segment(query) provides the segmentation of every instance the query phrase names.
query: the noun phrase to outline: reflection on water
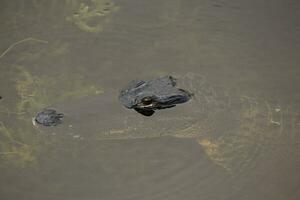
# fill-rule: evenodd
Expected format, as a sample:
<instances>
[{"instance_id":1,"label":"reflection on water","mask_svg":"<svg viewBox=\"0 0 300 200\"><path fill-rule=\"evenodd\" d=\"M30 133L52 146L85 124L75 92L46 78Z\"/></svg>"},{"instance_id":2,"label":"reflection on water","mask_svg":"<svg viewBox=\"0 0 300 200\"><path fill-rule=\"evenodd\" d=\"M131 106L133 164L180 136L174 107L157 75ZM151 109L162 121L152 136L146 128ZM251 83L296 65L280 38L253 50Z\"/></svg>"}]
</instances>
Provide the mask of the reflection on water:
<instances>
[{"instance_id":1,"label":"reflection on water","mask_svg":"<svg viewBox=\"0 0 300 200\"><path fill-rule=\"evenodd\" d=\"M293 14L281 15L296 5L279 6L281 0L276 0L270 8L256 0L250 5L235 1L228 3L205 1L131 1L93 0L33 1L26 2L4 1L1 7L1 24L0 71L0 170L1 199L57 199L255 199L299 199L299 180L295 177L299 163L299 138L297 131L300 125L298 86L299 70L295 64L299 59L293 53L299 46L294 40L300 29L293 29L288 39L283 28L296 26ZM181 87L195 93L194 98L188 103L158 112L153 117L144 117L131 110L124 109L117 99L119 90L131 79L144 79L168 74L176 76ZM63 123L55 127L32 126L32 117L44 107L52 107L65 114ZM282 25L272 23L277 15L282 16ZM279 48L284 49L288 46L290 51L277 52ZM282 75L282 64L288 75ZM260 39L267 36L266 42ZM265 46L261 46L260 42L265 42Z\"/></svg>"}]
</instances>

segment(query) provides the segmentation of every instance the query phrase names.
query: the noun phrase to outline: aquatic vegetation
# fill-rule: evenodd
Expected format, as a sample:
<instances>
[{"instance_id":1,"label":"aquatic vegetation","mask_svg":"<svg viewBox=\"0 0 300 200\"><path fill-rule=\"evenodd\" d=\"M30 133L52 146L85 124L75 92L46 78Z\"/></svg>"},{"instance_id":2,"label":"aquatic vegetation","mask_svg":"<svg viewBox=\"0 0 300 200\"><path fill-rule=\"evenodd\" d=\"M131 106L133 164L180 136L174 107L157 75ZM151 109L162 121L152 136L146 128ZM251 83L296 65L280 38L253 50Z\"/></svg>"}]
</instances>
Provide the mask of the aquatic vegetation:
<instances>
[{"instance_id":1,"label":"aquatic vegetation","mask_svg":"<svg viewBox=\"0 0 300 200\"><path fill-rule=\"evenodd\" d=\"M282 130L283 127L279 127L277 121L274 125L273 119L271 117L273 112L281 112L281 117L283 117L283 111L280 111L276 108L266 107L263 103L259 103L254 99L242 95L241 100L242 106L238 116L239 121L239 125L237 129L223 134L219 137L216 138L212 137L203 137L198 139L198 143L201 145L208 156L212 161L226 170L231 173L235 172L236 173L254 163L258 156L264 149L268 143L270 137L274 137L274 140L277 132Z\"/></svg>"},{"instance_id":2,"label":"aquatic vegetation","mask_svg":"<svg viewBox=\"0 0 300 200\"><path fill-rule=\"evenodd\" d=\"M0 139L1 137L0 144L0 161L8 162L13 164L16 166L20 167L24 167L28 164L33 165L37 162L36 157L37 146L35 142L28 144L25 143L20 141L21 139L21 133L23 134L27 132L23 130L22 132L16 132L15 130L9 129L5 126L3 122L0 122Z\"/></svg>"},{"instance_id":3,"label":"aquatic vegetation","mask_svg":"<svg viewBox=\"0 0 300 200\"><path fill-rule=\"evenodd\" d=\"M68 43L54 42L49 44L47 41L29 37L11 44L1 55L0 59L4 57L19 45L28 45L29 42L44 43L50 45L38 46L35 43L24 51L16 51L12 54L15 58L15 62L8 66L7 79L13 101L1 101L0 108L0 113L2 122L0 122L0 157L1 165L6 163L17 167L36 166L40 151L44 148L42 144L44 141L39 138L37 131L32 124L32 117L41 109L47 107L52 106L58 103L91 95L98 95L103 93L102 88L90 83L85 78L82 72L75 69L71 71L67 68L60 67L64 62L65 57L69 52L69 48ZM43 67L44 73L38 71L41 65L47 64L48 60L56 60L59 66L55 68Z\"/></svg>"},{"instance_id":4,"label":"aquatic vegetation","mask_svg":"<svg viewBox=\"0 0 300 200\"><path fill-rule=\"evenodd\" d=\"M1 53L0 58L0 59L5 56L8 52L16 46L23 43L30 41L32 41L46 44L49 42L47 41L31 37L27 38L26 38L19 41L15 42L9 46L6 50Z\"/></svg>"},{"instance_id":5,"label":"aquatic vegetation","mask_svg":"<svg viewBox=\"0 0 300 200\"><path fill-rule=\"evenodd\" d=\"M93 85L89 85L83 78L82 76L73 76L73 80L68 79L69 83L65 83L67 76L62 74L60 77L49 77L45 75L41 76L34 76L28 71L21 67L18 68L18 73L15 78L15 87L18 97L15 107L15 111L8 110L0 114L9 114L13 113L16 118L18 125L17 127L8 127L2 122L0 122L0 159L5 162L12 163L16 166L23 167L28 165L35 165L41 144L39 143L38 138L35 134L36 132L33 128L31 121L32 116L39 110L45 107L74 98L78 98L90 95L98 95L102 93L102 89Z\"/></svg>"},{"instance_id":6,"label":"aquatic vegetation","mask_svg":"<svg viewBox=\"0 0 300 200\"><path fill-rule=\"evenodd\" d=\"M37 157L39 153L40 145L38 138L35 134L36 132L32 126L31 119L37 111L45 107L64 101L89 95L98 95L102 93L102 89L96 86L88 84L81 75L68 76L62 73L59 77L45 76L47 75L37 76L32 74L20 66L16 68L18 72L15 76L15 87L18 98L16 102L14 112L8 109L0 113L9 115L13 113L16 118L18 125L17 127L8 127L2 122L0 122L0 159L5 162L12 163L16 166L23 167L28 165L34 165L37 161ZM71 76L73 80L69 80Z\"/></svg>"},{"instance_id":7,"label":"aquatic vegetation","mask_svg":"<svg viewBox=\"0 0 300 200\"><path fill-rule=\"evenodd\" d=\"M38 109L43 107L47 105L47 99L43 100L43 99L42 95L39 95L39 90L35 89L38 84L38 80L34 77L27 71L21 68L20 69L20 73L16 79L16 90L18 95L20 99L16 105L16 112L19 113L24 113L24 114L28 112L31 113L35 111L35 109Z\"/></svg>"},{"instance_id":8,"label":"aquatic vegetation","mask_svg":"<svg viewBox=\"0 0 300 200\"><path fill-rule=\"evenodd\" d=\"M10 80L16 86L11 88L16 90L17 102L14 110L6 108L2 105L0 105L2 109L1 113L13 113L21 115L34 112L43 107L68 98L72 98L81 97L92 94L99 94L103 91L96 86L87 84L80 73L76 74L76 72L70 73L62 68L50 71L52 74L38 75L33 75L28 69L31 63L41 63L41 61L50 59L53 60L58 60L69 53L68 43L55 42L50 45L45 46L45 48L38 49L32 48L28 48L28 51L24 51L18 52L15 56L16 63L10 65L8 75L11 76ZM10 51L18 45L20 45L26 42L35 42L48 44L48 41L43 40L31 37L29 37L13 43L2 53L0 58L2 58Z\"/></svg>"},{"instance_id":9,"label":"aquatic vegetation","mask_svg":"<svg viewBox=\"0 0 300 200\"><path fill-rule=\"evenodd\" d=\"M147 126L143 123L139 124L134 123L129 125L124 122L124 128L113 127L105 132L99 133L95 138L100 140L105 139L125 139L159 137L168 135L183 138L195 138L211 160L211 161L225 169L229 172L237 172L254 164L260 152L264 150L266 143L277 133L283 131L284 125L283 121L284 113L284 109L278 106L274 107L265 102L259 103L253 98L242 96L221 95L214 89L205 85L205 78L201 77L187 77L187 80L193 80L187 84L195 94L199 101L195 113L191 113L190 118L181 118L187 126L178 126L172 130L162 129L153 130L153 126ZM15 104L14 110L5 110L4 113L16 113L16 119L18 124L17 128L8 125L1 122L0 127L0 157L1 161L10 162L22 167L30 163L36 163L41 146L40 142L34 135L35 131L32 130L31 117L42 108L68 101L74 98L80 98L85 96L102 94L103 90L99 87L91 84L83 77L85 76L77 71L71 72L67 69L59 70L49 74L35 74L22 65L22 61L36 61L41 59L58 58L65 56L69 51L67 44L57 42L38 52L22 52L18 59L18 64L10 67L14 70L13 80L17 97ZM227 116L234 116L229 123L234 123L235 128L219 133L217 128L221 126L218 121L226 120ZM1 58L15 46L26 41L30 41L33 39L28 39L14 43L3 53ZM235 104L231 105L232 101L237 102L237 108ZM178 122L174 119L173 124ZM206 116L198 118L204 114Z\"/></svg>"},{"instance_id":10,"label":"aquatic vegetation","mask_svg":"<svg viewBox=\"0 0 300 200\"><path fill-rule=\"evenodd\" d=\"M285 110L275 105L270 105L264 101L260 102L254 98L243 96L231 96L230 101L226 101L223 96L214 91L212 92L202 92L203 97L195 104L197 108L201 105L202 110L198 110L185 117L179 116L171 116L167 119L162 118L150 120L153 122L146 121L142 121L138 123L131 123L132 120L125 119L123 127L115 128L99 133L95 136L100 140L150 138L166 136L171 136L179 138L189 138L194 139L199 143L206 154L211 161L228 172L234 174L242 172L246 168L253 166L268 149L271 137L273 144L279 143L279 139L278 135L287 125L282 122L283 118L288 118L285 120L292 120L285 116ZM163 124L166 129L162 127L156 129L154 126L158 124ZM199 98L201 94L197 94Z\"/></svg>"},{"instance_id":11,"label":"aquatic vegetation","mask_svg":"<svg viewBox=\"0 0 300 200\"><path fill-rule=\"evenodd\" d=\"M19 67L19 73L16 78L16 90L19 97L19 101L17 102L16 109L16 113L29 113L31 114L45 107L50 106L56 103L67 100L71 98L78 98L90 95L98 95L104 92L102 89L96 86L85 83L83 76L74 74L73 76L62 74L57 77L53 77L45 75L39 76L35 76L31 74L23 68Z\"/></svg>"},{"instance_id":12,"label":"aquatic vegetation","mask_svg":"<svg viewBox=\"0 0 300 200\"><path fill-rule=\"evenodd\" d=\"M73 23L80 29L87 32L99 32L103 30L103 25L109 22L110 19L107 16L112 13L118 10L120 8L119 7L109 0L91 0L91 3L92 4L88 5L84 3L80 3L78 7L76 8L77 10L70 16L66 18L66 20ZM73 1L68 1L70 5L74 6L77 4Z\"/></svg>"}]
</instances>

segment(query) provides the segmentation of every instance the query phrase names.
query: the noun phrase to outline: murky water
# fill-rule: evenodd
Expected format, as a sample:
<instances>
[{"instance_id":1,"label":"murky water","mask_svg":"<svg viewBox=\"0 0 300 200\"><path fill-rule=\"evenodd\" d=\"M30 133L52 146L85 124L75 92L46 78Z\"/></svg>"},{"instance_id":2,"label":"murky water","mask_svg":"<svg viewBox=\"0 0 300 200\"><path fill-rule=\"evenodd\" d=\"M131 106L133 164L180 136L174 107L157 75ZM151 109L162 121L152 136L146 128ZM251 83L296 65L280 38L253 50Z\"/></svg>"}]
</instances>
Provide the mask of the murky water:
<instances>
[{"instance_id":1,"label":"murky water","mask_svg":"<svg viewBox=\"0 0 300 200\"><path fill-rule=\"evenodd\" d=\"M0 199L6 200L23 199L88 200L105 199L109 200L206 199L259 199L286 200L299 199L300 140L299 133L300 123L299 66L300 34L299 11L300 4L293 0L249 1L168 0L164 1L128 0L93 0L37 1L1 1L0 67ZM118 101L118 91L133 79L144 79L170 74L178 78L180 86L196 94L190 102L171 109L161 110L151 117L144 117L133 111L123 108ZM32 125L32 117L44 107L52 107L66 114L63 123L55 127L37 127Z\"/></svg>"}]
</instances>

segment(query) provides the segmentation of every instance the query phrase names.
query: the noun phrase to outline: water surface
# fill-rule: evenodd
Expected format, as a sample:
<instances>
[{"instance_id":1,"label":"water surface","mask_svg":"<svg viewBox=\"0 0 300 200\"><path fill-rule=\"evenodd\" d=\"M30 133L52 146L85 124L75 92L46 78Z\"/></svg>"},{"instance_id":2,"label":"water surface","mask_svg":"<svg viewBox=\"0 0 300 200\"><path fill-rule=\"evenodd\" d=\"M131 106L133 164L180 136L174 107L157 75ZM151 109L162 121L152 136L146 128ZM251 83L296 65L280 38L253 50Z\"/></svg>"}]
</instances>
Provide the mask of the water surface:
<instances>
[{"instance_id":1,"label":"water surface","mask_svg":"<svg viewBox=\"0 0 300 200\"><path fill-rule=\"evenodd\" d=\"M300 48L299 2L276 0L267 2L256 0L231 1L183 0L150 1L142 0L93 0L37 1L32 0L24 2L12 1L1 1L0 60L0 170L0 197L5 200L23 199L88 200L105 199L109 200L206 199L259 199L286 200L299 199L300 181L298 177L300 164L299 146L300 110L299 81L300 73L298 52ZM181 86L196 93L193 100L177 107L160 111L151 117L145 117L122 107L117 99L119 90L133 79L146 79L164 75L172 75L178 78ZM50 128L32 126L32 117L43 107L53 107L66 114L63 124Z\"/></svg>"}]
</instances>

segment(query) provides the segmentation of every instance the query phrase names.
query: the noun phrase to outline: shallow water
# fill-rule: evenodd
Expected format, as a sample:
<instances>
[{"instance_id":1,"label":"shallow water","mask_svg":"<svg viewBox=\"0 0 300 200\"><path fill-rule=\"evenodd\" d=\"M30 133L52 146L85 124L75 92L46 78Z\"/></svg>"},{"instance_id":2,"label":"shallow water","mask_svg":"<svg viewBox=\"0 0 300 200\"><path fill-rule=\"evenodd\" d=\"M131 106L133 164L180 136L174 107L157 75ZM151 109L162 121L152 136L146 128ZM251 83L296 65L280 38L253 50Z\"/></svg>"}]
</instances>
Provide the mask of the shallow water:
<instances>
[{"instance_id":1,"label":"shallow water","mask_svg":"<svg viewBox=\"0 0 300 200\"><path fill-rule=\"evenodd\" d=\"M107 1L97 0L91 1L69 0L38 1L31 0L26 3L1 1L0 62L0 183L0 199L57 199L87 200L102 199L115 200L156 199L259 199L264 200L299 199L300 138L298 133L300 127L299 62L300 38L299 10L300 4L295 1L274 0L270 2L255 1L185 1L181 0L153 1L139 0ZM180 86L195 93L195 97L188 103L169 109L158 111L153 117L144 117L133 111L123 108L118 101L118 91L133 79L146 79L164 75L176 76ZM49 128L32 126L32 117L43 107L53 107L65 114L63 124Z\"/></svg>"}]
</instances>

